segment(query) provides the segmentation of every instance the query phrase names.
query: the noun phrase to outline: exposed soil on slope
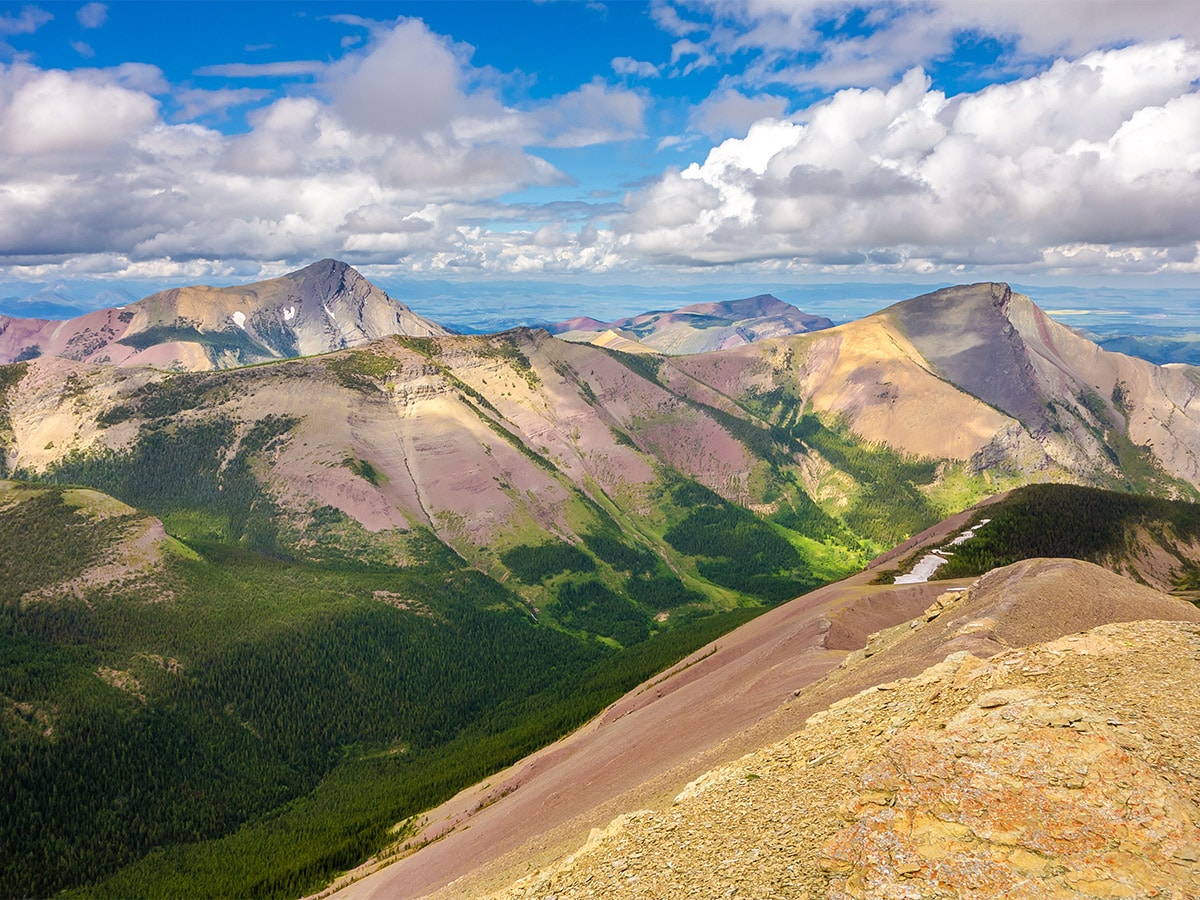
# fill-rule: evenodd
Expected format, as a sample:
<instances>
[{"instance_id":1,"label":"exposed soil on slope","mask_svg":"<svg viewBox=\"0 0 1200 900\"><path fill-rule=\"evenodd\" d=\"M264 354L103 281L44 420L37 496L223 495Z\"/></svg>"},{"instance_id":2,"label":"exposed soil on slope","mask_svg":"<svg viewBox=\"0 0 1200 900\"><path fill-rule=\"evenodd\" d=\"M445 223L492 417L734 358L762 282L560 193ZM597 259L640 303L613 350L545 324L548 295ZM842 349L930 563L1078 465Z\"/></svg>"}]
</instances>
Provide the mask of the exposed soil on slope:
<instances>
[{"instance_id":1,"label":"exposed soil on slope","mask_svg":"<svg viewBox=\"0 0 1200 900\"><path fill-rule=\"evenodd\" d=\"M545 864L584 839L590 830L650 796L665 802L697 775L757 745L741 737L786 702L799 687L813 682L837 666L846 652L826 648L826 636L837 618L843 630L862 631L857 612L862 602L872 628L905 621L927 607L941 586L921 585L899 588L867 585L869 573L815 592L769 612L697 653L618 701L588 725L427 814L415 842L433 842L339 893L339 897L417 897L471 873L472 881L449 888L448 896L471 896L500 885L533 864ZM351 877L360 877L377 867L373 862Z\"/></svg>"},{"instance_id":2,"label":"exposed soil on slope","mask_svg":"<svg viewBox=\"0 0 1200 900\"><path fill-rule=\"evenodd\" d=\"M858 436L917 456L967 460L1017 424L1013 419L943 379L890 318L878 315L815 333L765 341L712 354L674 359L671 365L730 397L743 397L785 386L816 412L841 417ZM1037 446L1026 436L1013 451L1031 455L1034 463L1041 457ZM672 385L683 392L686 386Z\"/></svg>"}]
</instances>

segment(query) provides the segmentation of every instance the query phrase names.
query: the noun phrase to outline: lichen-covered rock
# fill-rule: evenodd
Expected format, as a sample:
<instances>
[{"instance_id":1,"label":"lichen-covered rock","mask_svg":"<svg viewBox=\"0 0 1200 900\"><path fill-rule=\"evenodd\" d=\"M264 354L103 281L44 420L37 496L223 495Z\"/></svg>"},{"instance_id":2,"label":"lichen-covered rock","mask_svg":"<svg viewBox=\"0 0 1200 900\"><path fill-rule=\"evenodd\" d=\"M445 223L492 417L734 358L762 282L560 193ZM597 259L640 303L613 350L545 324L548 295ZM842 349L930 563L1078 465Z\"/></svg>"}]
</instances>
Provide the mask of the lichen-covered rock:
<instances>
[{"instance_id":1,"label":"lichen-covered rock","mask_svg":"<svg viewBox=\"0 0 1200 900\"><path fill-rule=\"evenodd\" d=\"M1178 788L1124 746L1119 727L1107 724L1105 714L1086 705L1074 707L1036 693L1001 704L992 696L959 714L943 730L907 729L888 744L886 756L869 767L862 777L862 791L853 802L855 820L823 847L824 868L833 875L830 898L1114 896L1135 897L1171 896L1171 889L1200 891L1200 882L1183 870L1179 855L1198 843L1197 808Z\"/></svg>"}]
</instances>

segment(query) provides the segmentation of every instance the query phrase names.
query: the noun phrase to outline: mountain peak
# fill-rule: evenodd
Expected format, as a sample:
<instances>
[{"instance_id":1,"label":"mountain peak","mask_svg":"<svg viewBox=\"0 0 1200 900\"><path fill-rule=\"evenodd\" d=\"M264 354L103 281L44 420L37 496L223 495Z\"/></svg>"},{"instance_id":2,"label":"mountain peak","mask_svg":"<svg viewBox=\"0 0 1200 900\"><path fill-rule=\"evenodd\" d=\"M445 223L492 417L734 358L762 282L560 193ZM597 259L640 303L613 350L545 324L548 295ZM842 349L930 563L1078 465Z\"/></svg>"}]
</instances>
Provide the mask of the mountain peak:
<instances>
[{"instance_id":1,"label":"mountain peak","mask_svg":"<svg viewBox=\"0 0 1200 900\"><path fill-rule=\"evenodd\" d=\"M361 282L369 286L369 290L378 290L361 273L345 262L327 257L282 277L286 280L298 284L302 293L324 299L333 297L345 290L352 290L355 285Z\"/></svg>"},{"instance_id":2,"label":"mountain peak","mask_svg":"<svg viewBox=\"0 0 1200 900\"><path fill-rule=\"evenodd\" d=\"M348 273L360 278L364 277L356 269L346 262L332 258L324 258L295 271L284 277L302 277L321 276L345 278Z\"/></svg>"},{"instance_id":3,"label":"mountain peak","mask_svg":"<svg viewBox=\"0 0 1200 900\"><path fill-rule=\"evenodd\" d=\"M326 258L280 277L250 284L225 287L197 286L167 289L119 309L99 310L65 322L16 321L0 329L0 363L10 362L26 353L63 356L80 361L202 370L231 367L275 359L328 352L389 335L432 336L448 333L442 327L414 313L341 260Z\"/></svg>"},{"instance_id":4,"label":"mountain peak","mask_svg":"<svg viewBox=\"0 0 1200 900\"><path fill-rule=\"evenodd\" d=\"M943 288L894 304L881 312L888 313L897 311L909 314L931 314L941 312L950 307L992 306L999 308L1008 304L1014 294L1009 284L1001 282L980 282Z\"/></svg>"},{"instance_id":5,"label":"mountain peak","mask_svg":"<svg viewBox=\"0 0 1200 900\"><path fill-rule=\"evenodd\" d=\"M1016 302L1020 300L1022 320L1046 319L1027 297L1014 293L1007 283L984 282L941 289L894 305L877 314L896 323L922 355L936 366L944 377L993 406L1015 417L1036 432L1045 426L1044 408L1032 373L1022 330L1012 321Z\"/></svg>"},{"instance_id":6,"label":"mountain peak","mask_svg":"<svg viewBox=\"0 0 1200 900\"><path fill-rule=\"evenodd\" d=\"M330 268L344 270L353 268L350 264L338 259L327 257L312 263L297 271L304 271L312 269L325 268Z\"/></svg>"}]
</instances>

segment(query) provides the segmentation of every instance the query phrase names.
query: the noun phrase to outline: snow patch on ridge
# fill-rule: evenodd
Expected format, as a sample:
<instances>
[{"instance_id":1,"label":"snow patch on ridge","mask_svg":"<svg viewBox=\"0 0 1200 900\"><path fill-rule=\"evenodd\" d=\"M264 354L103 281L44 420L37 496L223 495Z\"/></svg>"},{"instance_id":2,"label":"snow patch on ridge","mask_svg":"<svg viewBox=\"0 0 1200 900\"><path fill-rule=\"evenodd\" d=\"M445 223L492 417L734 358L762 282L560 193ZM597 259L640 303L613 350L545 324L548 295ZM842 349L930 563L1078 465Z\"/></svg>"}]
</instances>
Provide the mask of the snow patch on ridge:
<instances>
[{"instance_id":1,"label":"snow patch on ridge","mask_svg":"<svg viewBox=\"0 0 1200 900\"><path fill-rule=\"evenodd\" d=\"M240 311L235 311L231 317L237 326L244 330L245 328L246 315Z\"/></svg>"},{"instance_id":2,"label":"snow patch on ridge","mask_svg":"<svg viewBox=\"0 0 1200 900\"><path fill-rule=\"evenodd\" d=\"M942 549L936 549L923 557L909 573L897 576L894 581L895 584L912 584L928 582L939 567L947 561L947 557L952 554ZM991 519L983 519L976 526L961 533L950 542L949 547L959 546L974 537L977 529L989 523Z\"/></svg>"}]
</instances>

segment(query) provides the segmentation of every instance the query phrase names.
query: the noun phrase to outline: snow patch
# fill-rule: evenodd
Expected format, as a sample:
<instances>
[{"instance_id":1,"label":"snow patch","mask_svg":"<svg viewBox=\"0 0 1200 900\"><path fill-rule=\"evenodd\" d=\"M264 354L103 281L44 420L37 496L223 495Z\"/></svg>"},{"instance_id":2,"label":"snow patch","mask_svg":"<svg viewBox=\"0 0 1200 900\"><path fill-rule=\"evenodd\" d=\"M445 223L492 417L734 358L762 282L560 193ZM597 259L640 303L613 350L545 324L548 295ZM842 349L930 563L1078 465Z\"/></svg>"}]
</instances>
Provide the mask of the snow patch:
<instances>
[{"instance_id":1,"label":"snow patch","mask_svg":"<svg viewBox=\"0 0 1200 900\"><path fill-rule=\"evenodd\" d=\"M283 309L283 314L285 321L291 321L295 316L296 310L295 306L291 306L291 307Z\"/></svg>"},{"instance_id":2,"label":"snow patch","mask_svg":"<svg viewBox=\"0 0 1200 900\"><path fill-rule=\"evenodd\" d=\"M939 567L946 562L951 553L942 549L936 549L923 557L909 573L897 576L894 581L895 584L912 584L928 582ZM989 523L991 519L983 519L976 526L961 533L950 542L949 547L959 546L974 537L977 529Z\"/></svg>"},{"instance_id":3,"label":"snow patch","mask_svg":"<svg viewBox=\"0 0 1200 900\"><path fill-rule=\"evenodd\" d=\"M323 303L323 308L326 313L330 318L332 320L336 321L336 317L333 311L329 307L329 306Z\"/></svg>"},{"instance_id":4,"label":"snow patch","mask_svg":"<svg viewBox=\"0 0 1200 900\"><path fill-rule=\"evenodd\" d=\"M232 318L236 325L244 330L245 328L246 315L240 311L236 311L232 314Z\"/></svg>"},{"instance_id":5,"label":"snow patch","mask_svg":"<svg viewBox=\"0 0 1200 900\"><path fill-rule=\"evenodd\" d=\"M894 581L895 584L909 584L926 583L939 567L946 562L946 558L935 551L923 557L909 573L897 576Z\"/></svg>"}]
</instances>

